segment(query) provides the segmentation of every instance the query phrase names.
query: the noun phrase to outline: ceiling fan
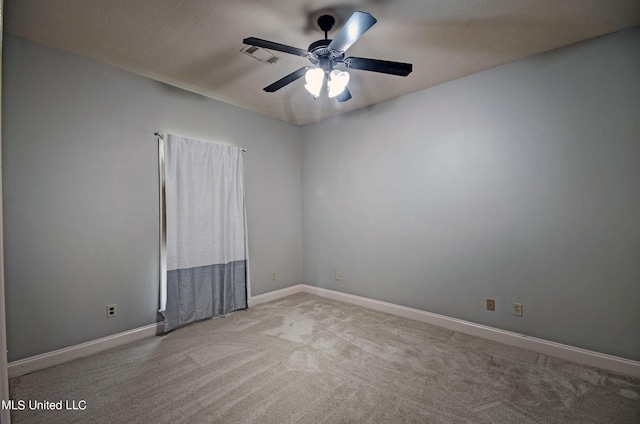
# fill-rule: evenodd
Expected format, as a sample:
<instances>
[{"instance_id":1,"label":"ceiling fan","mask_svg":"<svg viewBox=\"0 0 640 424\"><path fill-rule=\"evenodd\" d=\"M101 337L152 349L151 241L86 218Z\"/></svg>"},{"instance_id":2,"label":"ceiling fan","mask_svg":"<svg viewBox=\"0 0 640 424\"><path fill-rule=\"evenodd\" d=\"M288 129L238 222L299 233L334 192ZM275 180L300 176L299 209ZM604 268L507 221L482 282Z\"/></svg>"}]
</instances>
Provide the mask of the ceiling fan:
<instances>
[{"instance_id":1,"label":"ceiling fan","mask_svg":"<svg viewBox=\"0 0 640 424\"><path fill-rule=\"evenodd\" d=\"M327 34L334 27L335 19L329 15L323 15L319 17L317 23L321 30L325 32L325 39L314 42L305 50L253 37L243 39L243 43L249 45L282 52L307 58L313 65L303 67L264 88L265 92L274 92L304 76L306 81L305 87L315 98L319 97L326 77L328 97L335 97L340 102L344 102L352 98L347 86L350 77L348 73L335 69L335 65L342 65L348 68L382 73L400 76L406 76L412 72L412 64L357 57L345 57L345 51L350 47L369 29L378 21L368 13L356 11L349 19L333 39L328 39Z\"/></svg>"}]
</instances>

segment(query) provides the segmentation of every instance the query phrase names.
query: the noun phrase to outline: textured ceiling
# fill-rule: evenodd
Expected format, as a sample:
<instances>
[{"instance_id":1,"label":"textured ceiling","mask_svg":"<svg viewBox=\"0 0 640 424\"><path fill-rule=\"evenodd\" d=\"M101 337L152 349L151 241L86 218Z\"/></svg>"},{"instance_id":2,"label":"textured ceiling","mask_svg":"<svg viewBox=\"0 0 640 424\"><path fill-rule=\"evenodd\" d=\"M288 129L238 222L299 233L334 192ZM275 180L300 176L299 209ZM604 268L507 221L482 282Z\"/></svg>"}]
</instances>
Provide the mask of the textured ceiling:
<instances>
[{"instance_id":1,"label":"textured ceiling","mask_svg":"<svg viewBox=\"0 0 640 424\"><path fill-rule=\"evenodd\" d=\"M36 42L87 57L297 125L307 124L341 113L360 108L532 55L640 24L640 0L364 0L339 3L321 0L185 0L5 0L5 31ZM323 13L333 14L337 22L329 37L334 36L355 9L372 14L379 21L349 50L347 55L413 63L413 73L406 78L352 69L349 88L354 98L342 104L323 96L316 100L304 89L303 78L274 93L265 93L262 88L309 63L305 58L275 52L281 59L274 65L265 64L240 52L243 38L256 37L305 49L314 41L324 38L315 21Z\"/></svg>"}]
</instances>

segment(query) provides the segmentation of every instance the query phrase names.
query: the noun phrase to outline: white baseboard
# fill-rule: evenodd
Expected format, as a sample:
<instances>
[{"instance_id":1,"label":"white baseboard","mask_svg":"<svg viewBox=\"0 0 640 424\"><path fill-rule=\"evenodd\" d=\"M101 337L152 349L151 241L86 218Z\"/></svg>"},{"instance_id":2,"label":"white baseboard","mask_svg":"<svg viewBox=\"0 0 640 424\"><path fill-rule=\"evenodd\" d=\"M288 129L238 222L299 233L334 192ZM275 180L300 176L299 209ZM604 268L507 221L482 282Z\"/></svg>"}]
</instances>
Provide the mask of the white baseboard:
<instances>
[{"instance_id":1,"label":"white baseboard","mask_svg":"<svg viewBox=\"0 0 640 424\"><path fill-rule=\"evenodd\" d=\"M259 295L251 297L250 302L250 306L254 306L259 304L268 302L289 296L298 293L302 292L305 285L299 284L293 286L273 291Z\"/></svg>"},{"instance_id":2,"label":"white baseboard","mask_svg":"<svg viewBox=\"0 0 640 424\"><path fill-rule=\"evenodd\" d=\"M76 345L39 355L8 363L8 377L12 378L33 372L45 368L51 367L83 357L117 347L145 338L163 333L164 323L157 323L146 326Z\"/></svg>"},{"instance_id":3,"label":"white baseboard","mask_svg":"<svg viewBox=\"0 0 640 424\"><path fill-rule=\"evenodd\" d=\"M640 378L640 362L575 347L528 336L424 311L313 286L301 284L251 297L250 305L254 306L303 292L330 299L356 305L429 324L513 346L605 370ZM8 376L12 378L42 369L50 367L162 333L164 323L158 323L36 356L8 363Z\"/></svg>"},{"instance_id":4,"label":"white baseboard","mask_svg":"<svg viewBox=\"0 0 640 424\"><path fill-rule=\"evenodd\" d=\"M434 325L462 333L525 349L550 356L638 378L640 377L640 362L587 350L567 345L503 330L424 311L344 293L308 285L302 285L301 291L307 293L330 299L344 302Z\"/></svg>"}]
</instances>

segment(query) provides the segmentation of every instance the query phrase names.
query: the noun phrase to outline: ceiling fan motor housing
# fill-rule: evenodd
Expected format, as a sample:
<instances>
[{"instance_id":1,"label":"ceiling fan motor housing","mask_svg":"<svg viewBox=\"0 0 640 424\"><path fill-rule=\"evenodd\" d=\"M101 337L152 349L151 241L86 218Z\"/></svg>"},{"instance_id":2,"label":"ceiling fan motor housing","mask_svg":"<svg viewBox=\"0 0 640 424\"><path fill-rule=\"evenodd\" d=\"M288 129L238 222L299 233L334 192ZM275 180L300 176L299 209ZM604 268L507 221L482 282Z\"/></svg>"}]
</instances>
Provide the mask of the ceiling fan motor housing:
<instances>
[{"instance_id":1,"label":"ceiling fan motor housing","mask_svg":"<svg viewBox=\"0 0 640 424\"><path fill-rule=\"evenodd\" d=\"M344 57L344 53L333 50L329 46L332 40L327 39L325 40L319 40L311 44L308 50L310 54L308 58L314 65L318 65L327 72L330 72L334 65L343 61Z\"/></svg>"},{"instance_id":2,"label":"ceiling fan motor housing","mask_svg":"<svg viewBox=\"0 0 640 424\"><path fill-rule=\"evenodd\" d=\"M328 53L330 51L328 47L328 46L332 40L328 39L323 39L325 40L319 40L314 42L309 46L308 50L310 53L314 53L320 56L325 52L321 49L325 49Z\"/></svg>"}]
</instances>

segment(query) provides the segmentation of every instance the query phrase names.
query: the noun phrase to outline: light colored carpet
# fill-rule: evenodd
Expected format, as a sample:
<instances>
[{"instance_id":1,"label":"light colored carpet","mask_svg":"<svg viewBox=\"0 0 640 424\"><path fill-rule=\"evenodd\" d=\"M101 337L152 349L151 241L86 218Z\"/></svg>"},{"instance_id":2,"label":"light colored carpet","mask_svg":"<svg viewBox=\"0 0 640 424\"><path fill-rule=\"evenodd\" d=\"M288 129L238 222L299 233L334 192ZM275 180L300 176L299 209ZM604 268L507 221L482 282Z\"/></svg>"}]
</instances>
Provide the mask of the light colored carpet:
<instances>
[{"instance_id":1,"label":"light colored carpet","mask_svg":"<svg viewBox=\"0 0 640 424\"><path fill-rule=\"evenodd\" d=\"M86 401L86 410L54 411L12 411L13 423L377 423L640 423L640 380L598 370L386 314L306 294L299 294L220 318L199 323L157 337L10 380L10 389L13 400Z\"/></svg>"}]
</instances>

